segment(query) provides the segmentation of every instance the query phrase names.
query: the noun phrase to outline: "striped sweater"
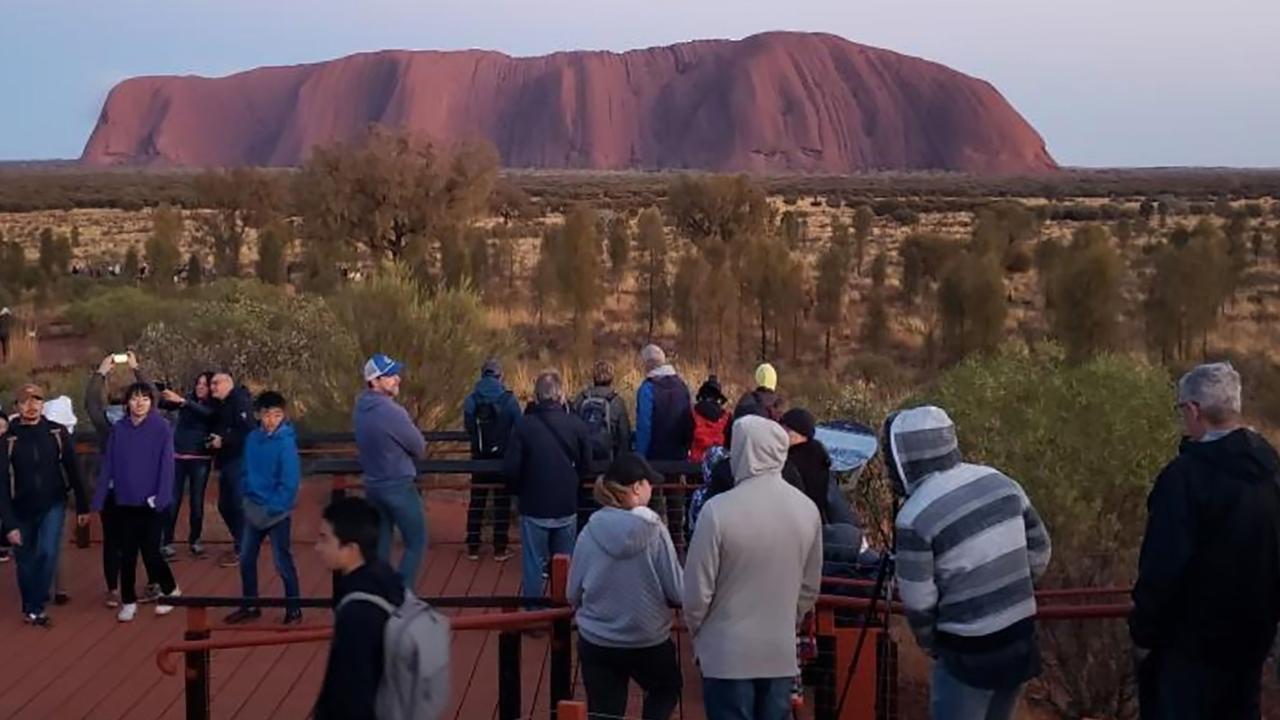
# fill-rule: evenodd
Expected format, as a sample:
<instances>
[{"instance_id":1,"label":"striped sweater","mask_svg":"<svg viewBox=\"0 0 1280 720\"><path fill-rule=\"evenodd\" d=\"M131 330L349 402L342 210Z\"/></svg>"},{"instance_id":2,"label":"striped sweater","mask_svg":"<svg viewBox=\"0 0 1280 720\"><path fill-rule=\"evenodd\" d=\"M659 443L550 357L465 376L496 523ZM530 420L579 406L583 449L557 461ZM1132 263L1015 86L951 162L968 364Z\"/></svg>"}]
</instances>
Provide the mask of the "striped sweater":
<instances>
[{"instance_id":1,"label":"striped sweater","mask_svg":"<svg viewBox=\"0 0 1280 720\"><path fill-rule=\"evenodd\" d=\"M1036 611L1032 582L1044 573L1050 558L1050 540L1046 529L1019 484L994 469L961 462L953 423L941 408L923 407L901 412L890 424L888 453L909 495L897 518L896 576L909 623L921 646L931 650L937 633L968 638L991 636L1033 616Z\"/></svg>"}]
</instances>

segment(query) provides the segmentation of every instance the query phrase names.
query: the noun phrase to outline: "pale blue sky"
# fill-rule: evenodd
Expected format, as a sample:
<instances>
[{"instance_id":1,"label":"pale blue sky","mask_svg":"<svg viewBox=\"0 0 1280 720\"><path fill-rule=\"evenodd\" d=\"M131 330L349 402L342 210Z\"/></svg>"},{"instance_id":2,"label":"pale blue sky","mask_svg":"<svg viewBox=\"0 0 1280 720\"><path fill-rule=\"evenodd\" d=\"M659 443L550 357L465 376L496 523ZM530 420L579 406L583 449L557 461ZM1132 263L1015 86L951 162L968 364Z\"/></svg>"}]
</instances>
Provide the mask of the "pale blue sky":
<instances>
[{"instance_id":1,"label":"pale blue sky","mask_svg":"<svg viewBox=\"0 0 1280 720\"><path fill-rule=\"evenodd\" d=\"M522 56L566 49L627 49L709 37L737 38L773 29L827 31L857 41L931 59L992 82L1036 126L1061 164L1098 166L1205 165L1280 167L1280 3L1266 0L836 0L318 0L2 0L0 12L0 160L78 157L111 84L135 74L220 74L262 65L318 61L365 50L483 47Z\"/></svg>"}]
</instances>

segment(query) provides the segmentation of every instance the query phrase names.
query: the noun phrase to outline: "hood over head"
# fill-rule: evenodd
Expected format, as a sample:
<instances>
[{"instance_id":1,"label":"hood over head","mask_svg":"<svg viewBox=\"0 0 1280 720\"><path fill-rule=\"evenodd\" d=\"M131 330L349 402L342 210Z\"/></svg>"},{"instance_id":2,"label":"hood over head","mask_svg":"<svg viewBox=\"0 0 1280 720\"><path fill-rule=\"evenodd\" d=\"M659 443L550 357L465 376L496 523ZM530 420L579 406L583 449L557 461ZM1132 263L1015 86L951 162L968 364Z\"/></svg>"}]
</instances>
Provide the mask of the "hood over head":
<instances>
[{"instance_id":1,"label":"hood over head","mask_svg":"<svg viewBox=\"0 0 1280 720\"><path fill-rule=\"evenodd\" d=\"M788 435L781 425L771 420L756 416L747 416L734 421L730 461L735 484L766 475L775 475L781 478L781 471L786 461L789 445Z\"/></svg>"},{"instance_id":2,"label":"hood over head","mask_svg":"<svg viewBox=\"0 0 1280 720\"><path fill-rule=\"evenodd\" d=\"M478 380L473 389L474 394L482 398L489 400L495 400L501 397L507 393L507 389L499 376L493 376L487 375Z\"/></svg>"},{"instance_id":3,"label":"hood over head","mask_svg":"<svg viewBox=\"0 0 1280 720\"><path fill-rule=\"evenodd\" d=\"M945 411L935 406L922 406L901 411L890 416L885 425L885 462L896 493L905 497L913 493L928 475L953 468L962 462L954 424Z\"/></svg>"},{"instance_id":4,"label":"hood over head","mask_svg":"<svg viewBox=\"0 0 1280 720\"><path fill-rule=\"evenodd\" d=\"M612 558L623 559L646 552L649 545L660 537L662 528L662 521L656 513L648 508L642 506L630 510L608 507L604 507L592 514L588 524L592 536L604 551Z\"/></svg>"}]
</instances>

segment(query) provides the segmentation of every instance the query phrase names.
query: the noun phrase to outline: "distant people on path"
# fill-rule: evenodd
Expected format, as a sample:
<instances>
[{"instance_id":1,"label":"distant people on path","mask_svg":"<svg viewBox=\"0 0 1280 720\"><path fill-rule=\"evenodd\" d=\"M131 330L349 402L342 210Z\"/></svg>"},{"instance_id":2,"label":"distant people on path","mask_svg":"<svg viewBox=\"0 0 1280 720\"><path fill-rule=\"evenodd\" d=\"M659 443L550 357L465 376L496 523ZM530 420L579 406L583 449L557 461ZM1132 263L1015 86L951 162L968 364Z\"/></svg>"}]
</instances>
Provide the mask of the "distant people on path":
<instances>
[{"instance_id":1,"label":"distant people on path","mask_svg":"<svg viewBox=\"0 0 1280 720\"><path fill-rule=\"evenodd\" d=\"M920 647L935 658L931 684L931 716L936 719L1008 720L1013 717L1023 684L1038 675L1041 667L1034 622L1036 607L1033 584L1047 569L1051 551L1048 531L1020 486L994 468L963 463L952 422L943 409L926 405L892 414L884 425L885 463L894 493L906 499L896 519L896 577L908 621Z\"/></svg>"},{"instance_id":2,"label":"distant people on path","mask_svg":"<svg viewBox=\"0 0 1280 720\"><path fill-rule=\"evenodd\" d=\"M648 507L654 485L663 481L641 456L628 452L616 456L605 475L597 480L593 491L601 507L591 518L579 536L573 555L567 589L568 601L575 607L579 636L579 659L590 715L602 717L623 717L626 712L629 682L634 679L645 693L641 716L647 720L667 720L679 702L682 682L679 658L671 638L673 604L679 604L683 597L682 572L671 536L656 513Z\"/></svg>"},{"instance_id":3,"label":"distant people on path","mask_svg":"<svg viewBox=\"0 0 1280 720\"><path fill-rule=\"evenodd\" d=\"M136 565L140 554L150 578L159 584L161 595L154 610L157 615L168 615L174 608L164 602L164 597L181 595L176 582L159 549L164 525L167 520L173 494L174 474L173 434L169 424L154 405L153 388L145 384L134 384L125 393L128 415L115 424L102 460L92 508L102 514L104 528L116 535L114 541L120 549L120 581L121 603L117 617L120 622L131 622L137 614Z\"/></svg>"},{"instance_id":4,"label":"distant people on path","mask_svg":"<svg viewBox=\"0 0 1280 720\"><path fill-rule=\"evenodd\" d=\"M709 720L729 719L782 720L791 716L791 689L799 670L797 658L797 632L806 614L813 609L819 592L822 557L821 520L813 503L781 477L788 449L788 435L778 423L750 415L735 422L730 453L736 487L709 500L702 509L688 553L684 575L683 613L702 672L704 701Z\"/></svg>"},{"instance_id":5,"label":"distant people on path","mask_svg":"<svg viewBox=\"0 0 1280 720\"><path fill-rule=\"evenodd\" d=\"M781 397L777 394L778 374L772 363L762 363L756 369L754 373L755 388L743 396L735 407L733 415L735 419L747 415L757 415L777 421L781 419L784 409Z\"/></svg>"},{"instance_id":6,"label":"distant people on path","mask_svg":"<svg viewBox=\"0 0 1280 720\"><path fill-rule=\"evenodd\" d=\"M107 355L88 379L85 392L84 407L95 432L98 448L98 455L88 457L86 464L86 477L97 478L113 427L127 415L123 390L134 384L148 384L149 380L141 368L135 353L130 352ZM102 542L103 568L106 585L105 605L113 610L119 607L120 557L121 550L117 542L122 534L106 525L113 516L103 514ZM122 364L133 378L118 390L108 382L113 371ZM141 603L154 602L159 594L156 578L148 576L148 585L139 599Z\"/></svg>"},{"instance_id":7,"label":"distant people on path","mask_svg":"<svg viewBox=\"0 0 1280 720\"><path fill-rule=\"evenodd\" d=\"M514 394L504 385L501 364L495 359L488 359L481 368L481 377L464 403L464 427L470 438L471 458L481 460L499 460L504 457L511 435L521 415L520 405ZM508 547L511 504L510 497L502 486L504 477L499 473L473 474L468 510L466 536L468 559L479 560L484 517L491 495L493 499L493 545L495 561L504 562L511 557ZM497 488L477 487L477 485L499 485Z\"/></svg>"},{"instance_id":8,"label":"distant people on path","mask_svg":"<svg viewBox=\"0 0 1280 720\"><path fill-rule=\"evenodd\" d=\"M664 351L658 345L650 344L641 349L640 357L646 376L637 390L637 418L635 444L636 452L648 460L685 461L688 457L693 438L692 404L688 387L668 361ZM679 547L685 544L683 525L685 497L679 489L670 489L663 493L668 526ZM667 477L667 485L679 485L681 480L679 476Z\"/></svg>"},{"instance_id":9,"label":"distant people on path","mask_svg":"<svg viewBox=\"0 0 1280 720\"><path fill-rule=\"evenodd\" d=\"M243 486L244 526L239 563L245 604L227 616L227 624L237 624L261 618L261 611L255 602L259 597L257 567L262 542L269 537L275 566L283 582L286 598L296 601L300 596L299 579L291 552L291 522L301 481L301 465L294 429L287 419L286 400L279 392L267 391L260 394L255 403L259 424L245 440ZM302 622L301 605L293 604L287 607L282 622L285 626Z\"/></svg>"},{"instance_id":10,"label":"distant people on path","mask_svg":"<svg viewBox=\"0 0 1280 720\"><path fill-rule=\"evenodd\" d=\"M518 499L521 519L522 559L522 593L526 598L543 596L543 583L550 558L556 554L572 554L575 542L579 485L589 475L591 463L590 443L585 425L566 409L560 375L552 370L540 374L535 381L534 402L529 405L514 431L504 459L504 472L510 493Z\"/></svg>"},{"instance_id":11,"label":"distant people on path","mask_svg":"<svg viewBox=\"0 0 1280 720\"><path fill-rule=\"evenodd\" d=\"M54 578L61 541L68 487L74 495L77 525L87 526L89 506L87 493L79 472L73 440L63 427L43 417L44 390L36 384L25 384L18 389L15 399L18 415L0 441L0 523L16 557L17 579L24 621L35 626L49 627L53 624L45 612Z\"/></svg>"},{"instance_id":12,"label":"distant people on path","mask_svg":"<svg viewBox=\"0 0 1280 720\"><path fill-rule=\"evenodd\" d=\"M580 391L570 404L570 411L581 419L586 427L591 446L592 458L595 464L607 463L620 454L631 450L631 424L625 399L613 389L614 375L613 365L606 361L597 361L592 368L592 385ZM579 488L578 526L579 533L585 527L592 513L597 509L598 505L590 488L585 486Z\"/></svg>"},{"instance_id":13,"label":"distant people on path","mask_svg":"<svg viewBox=\"0 0 1280 720\"><path fill-rule=\"evenodd\" d=\"M717 376L713 374L698 388L693 409L693 429L692 442L689 453L689 460L696 463L701 463L707 451L712 447L725 445L725 432L731 417L724 407L728 400L724 394Z\"/></svg>"},{"instance_id":14,"label":"distant people on path","mask_svg":"<svg viewBox=\"0 0 1280 720\"><path fill-rule=\"evenodd\" d=\"M0 309L0 354L2 354L3 362L7 363L10 356L10 337L13 321L13 314L10 308L6 306Z\"/></svg>"},{"instance_id":15,"label":"distant people on path","mask_svg":"<svg viewBox=\"0 0 1280 720\"><path fill-rule=\"evenodd\" d=\"M1280 476L1276 451L1262 436L1242 425L1240 375L1226 362L1198 366L1182 377L1178 385L1177 408L1185 434L1177 456L1158 474L1148 500L1148 521L1142 546L1129 628L1136 650L1141 718L1187 718L1243 719L1260 717L1261 672L1275 635L1280 609Z\"/></svg>"},{"instance_id":16,"label":"distant people on path","mask_svg":"<svg viewBox=\"0 0 1280 720\"><path fill-rule=\"evenodd\" d=\"M219 511L232 538L233 548L223 553L219 560L220 567L235 567L238 562L240 541L243 536L243 492L244 440L254 428L252 394L242 385L237 385L229 370L214 372L211 382L211 395L217 402L212 431L207 441L208 448L213 451L218 471Z\"/></svg>"},{"instance_id":17,"label":"distant people on path","mask_svg":"<svg viewBox=\"0 0 1280 720\"><path fill-rule=\"evenodd\" d=\"M388 717L433 720L441 716L449 700L450 639L447 622L432 613L426 618L412 614L423 606L412 604L400 577L378 554L382 522L378 512L362 498L345 498L326 507L315 546L324 566L340 575L335 591L334 633L321 690L314 711L314 720L383 720ZM412 704L412 715L392 701L395 689L402 689ZM423 653L415 655L403 652L406 642ZM392 674L391 682L383 682L387 674ZM395 618L388 610L399 608ZM388 648L387 641L400 642Z\"/></svg>"},{"instance_id":18,"label":"distant people on path","mask_svg":"<svg viewBox=\"0 0 1280 720\"><path fill-rule=\"evenodd\" d=\"M174 559L177 554L173 544L184 497L189 494L188 531L188 549L192 557L202 557L205 553L203 542L204 503L213 456L208 444L209 436L213 430L217 408L211 392L213 373L205 372L196 378L190 391L185 397L167 387L162 394L161 409L177 412L174 437L176 467L174 501L169 520L165 527L162 551L167 559Z\"/></svg>"},{"instance_id":19,"label":"distant people on path","mask_svg":"<svg viewBox=\"0 0 1280 720\"><path fill-rule=\"evenodd\" d=\"M415 461L426 454L425 439L405 409L394 400L400 394L402 364L379 352L368 359L362 372L367 388L357 399L353 419L359 462L362 469L366 497L382 519L378 551L384 562L390 562L394 527L399 530L404 546L398 569L404 585L413 590L427 551L427 527L422 498L416 483L418 474Z\"/></svg>"}]
</instances>

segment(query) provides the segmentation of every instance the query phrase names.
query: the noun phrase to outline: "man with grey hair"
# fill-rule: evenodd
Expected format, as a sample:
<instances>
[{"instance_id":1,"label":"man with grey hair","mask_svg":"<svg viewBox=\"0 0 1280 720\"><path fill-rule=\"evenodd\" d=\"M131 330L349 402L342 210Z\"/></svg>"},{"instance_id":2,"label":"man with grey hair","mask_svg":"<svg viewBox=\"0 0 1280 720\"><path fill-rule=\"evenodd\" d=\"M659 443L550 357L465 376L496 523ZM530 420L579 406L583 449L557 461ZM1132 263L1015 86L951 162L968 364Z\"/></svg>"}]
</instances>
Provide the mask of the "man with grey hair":
<instances>
[{"instance_id":1,"label":"man with grey hair","mask_svg":"<svg viewBox=\"0 0 1280 720\"><path fill-rule=\"evenodd\" d=\"M1260 714L1260 677L1280 616L1280 461L1270 443L1242 424L1240 375L1226 362L1196 366L1179 381L1177 408L1185 434L1177 456L1160 472L1148 499L1148 522L1142 547L1129 627L1136 653L1141 718L1258 718Z\"/></svg>"},{"instance_id":2,"label":"man with grey hair","mask_svg":"<svg viewBox=\"0 0 1280 720\"><path fill-rule=\"evenodd\" d=\"M689 388L668 361L662 348L653 343L641 349L640 356L646 376L637 390L635 451L646 459L664 461L682 461L687 459L692 443L694 426ZM684 546L683 517L683 493L669 491L664 493L667 512L668 527L678 548ZM667 483L679 483L680 477L667 477Z\"/></svg>"},{"instance_id":3,"label":"man with grey hair","mask_svg":"<svg viewBox=\"0 0 1280 720\"><path fill-rule=\"evenodd\" d=\"M581 420L567 411L560 375L554 371L544 371L535 380L534 398L512 432L504 456L504 473L510 493L518 498L521 519L522 571L522 594L526 597L537 597L543 594L544 570L553 554L572 554L576 536L578 489L583 479L590 477L592 456L587 428Z\"/></svg>"}]
</instances>

